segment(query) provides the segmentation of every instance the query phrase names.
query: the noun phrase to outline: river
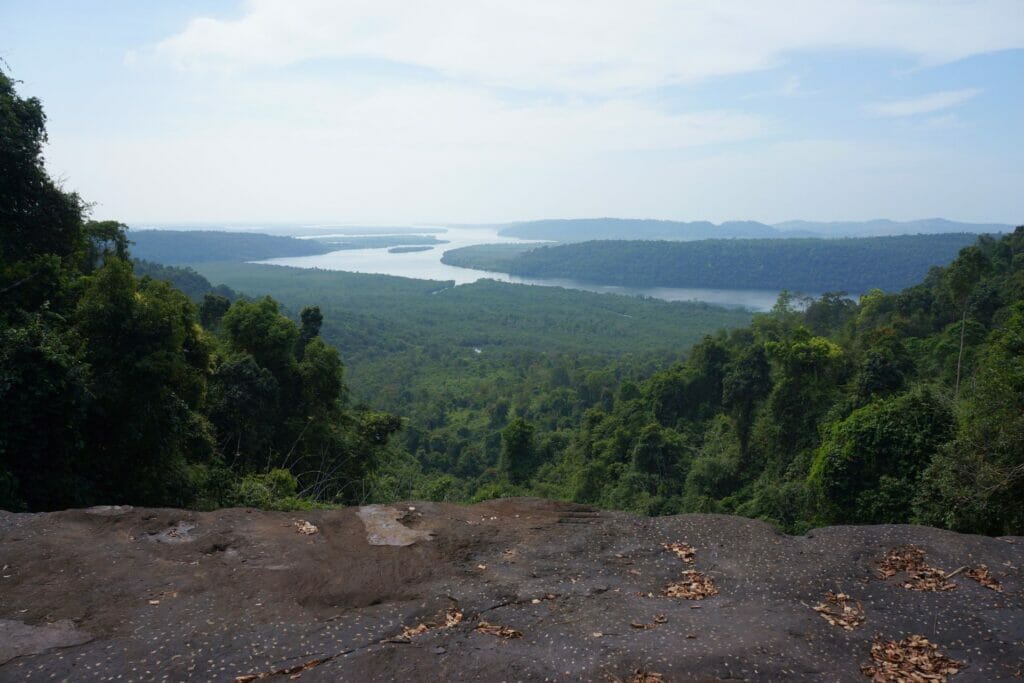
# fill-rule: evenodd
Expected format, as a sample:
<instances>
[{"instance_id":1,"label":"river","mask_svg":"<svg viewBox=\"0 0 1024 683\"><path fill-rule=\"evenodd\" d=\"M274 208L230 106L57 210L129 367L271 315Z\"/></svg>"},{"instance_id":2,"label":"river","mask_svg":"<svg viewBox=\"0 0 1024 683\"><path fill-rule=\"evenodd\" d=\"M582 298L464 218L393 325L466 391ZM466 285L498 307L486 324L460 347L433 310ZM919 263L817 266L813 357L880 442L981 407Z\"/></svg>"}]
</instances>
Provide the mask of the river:
<instances>
[{"instance_id":1,"label":"river","mask_svg":"<svg viewBox=\"0 0 1024 683\"><path fill-rule=\"evenodd\" d=\"M500 273L457 267L442 263L440 259L446 250L481 244L514 243L528 243L536 241L501 236L496 229L488 227L448 227L445 232L435 232L425 228L422 234L435 234L437 238L448 242L423 251L400 253L390 253L387 248L342 250L314 256L277 258L259 262L263 263L305 268L315 268L443 281L454 281L456 285L468 284L483 279L519 284L560 287L600 293L650 297L670 301L699 301L722 306L762 311L770 310L780 293L775 290L744 290L658 287L631 287L600 285L568 279L546 278L526 278Z\"/></svg>"}]
</instances>

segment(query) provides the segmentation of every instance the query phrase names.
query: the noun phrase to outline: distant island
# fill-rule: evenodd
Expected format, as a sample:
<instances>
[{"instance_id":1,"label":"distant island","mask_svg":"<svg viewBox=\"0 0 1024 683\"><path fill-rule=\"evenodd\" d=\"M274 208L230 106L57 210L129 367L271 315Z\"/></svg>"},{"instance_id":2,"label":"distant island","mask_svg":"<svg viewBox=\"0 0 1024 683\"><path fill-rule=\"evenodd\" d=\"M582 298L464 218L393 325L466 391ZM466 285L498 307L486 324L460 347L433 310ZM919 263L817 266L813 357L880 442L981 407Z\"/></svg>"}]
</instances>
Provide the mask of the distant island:
<instances>
[{"instance_id":1,"label":"distant island","mask_svg":"<svg viewBox=\"0 0 1024 683\"><path fill-rule=\"evenodd\" d=\"M726 239L691 241L601 240L553 245L518 244L479 245L446 251L442 258L443 264L535 278L560 278L614 286L740 289L785 289L807 293L842 291L858 294L877 288L888 291L900 290L922 279L933 266L947 265L961 249L974 243L978 236L966 233L837 239L806 238L798 239Z\"/></svg>"},{"instance_id":2,"label":"distant island","mask_svg":"<svg viewBox=\"0 0 1024 683\"><path fill-rule=\"evenodd\" d=\"M431 246L396 246L388 249L388 253L396 254L429 251L434 247Z\"/></svg>"}]
</instances>

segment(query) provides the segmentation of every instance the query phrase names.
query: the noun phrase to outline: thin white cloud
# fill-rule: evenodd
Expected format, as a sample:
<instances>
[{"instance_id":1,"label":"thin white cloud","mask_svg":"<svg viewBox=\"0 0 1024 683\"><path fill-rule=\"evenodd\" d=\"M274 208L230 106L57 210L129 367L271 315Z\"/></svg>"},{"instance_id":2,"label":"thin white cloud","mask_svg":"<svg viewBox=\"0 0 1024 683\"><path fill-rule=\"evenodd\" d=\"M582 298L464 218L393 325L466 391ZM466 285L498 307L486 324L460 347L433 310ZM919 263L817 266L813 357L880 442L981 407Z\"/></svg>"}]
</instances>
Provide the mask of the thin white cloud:
<instances>
[{"instance_id":1,"label":"thin white cloud","mask_svg":"<svg viewBox=\"0 0 1024 683\"><path fill-rule=\"evenodd\" d=\"M674 113L633 100L615 99L598 103L538 104L512 107L474 89L448 85L395 85L356 91L317 82L261 80L233 84L230 101L197 99L202 114L180 122L173 134L118 132L117 137L93 138L87 143L65 138L56 127L48 159L54 172L66 172L73 157L81 164L75 172L76 188L114 214L134 218L182 216L216 219L259 217L364 220L474 220L483 216L511 215L510 202L531 213L535 204L560 214L557 204L566 194L601 195L609 189L587 179L604 174L597 166L621 166L626 159L677 154L718 144L743 142L762 137L772 123L744 113L714 110ZM640 177L635 171L618 173L618 188L630 186ZM103 147L108 154L93 157Z\"/></svg>"},{"instance_id":2,"label":"thin white cloud","mask_svg":"<svg viewBox=\"0 0 1024 683\"><path fill-rule=\"evenodd\" d=\"M198 18L153 48L156 55L186 69L234 69L289 65L320 58L368 58L421 66L452 77L489 85L592 92L653 87L763 69L776 64L788 52L811 49L879 49L907 53L923 65L954 61L974 54L1024 47L1024 2L1013 0L778 0L617 0L448 0L444 2L409 2L405 0L248 0L239 19Z\"/></svg>"},{"instance_id":3,"label":"thin white cloud","mask_svg":"<svg viewBox=\"0 0 1024 683\"><path fill-rule=\"evenodd\" d=\"M864 107L865 112L875 117L904 117L932 113L961 105L981 93L982 89L966 89L936 92L922 96L869 104Z\"/></svg>"}]
</instances>

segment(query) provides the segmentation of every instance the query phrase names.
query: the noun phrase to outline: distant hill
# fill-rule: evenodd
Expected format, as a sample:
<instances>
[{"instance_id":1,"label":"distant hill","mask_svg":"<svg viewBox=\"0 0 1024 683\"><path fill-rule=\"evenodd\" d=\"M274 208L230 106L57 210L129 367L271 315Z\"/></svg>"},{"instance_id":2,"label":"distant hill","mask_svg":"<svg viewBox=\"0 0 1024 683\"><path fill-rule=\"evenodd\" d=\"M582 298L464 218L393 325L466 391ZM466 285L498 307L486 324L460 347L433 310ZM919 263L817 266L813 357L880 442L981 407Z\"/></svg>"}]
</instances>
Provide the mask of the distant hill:
<instances>
[{"instance_id":1,"label":"distant hill","mask_svg":"<svg viewBox=\"0 0 1024 683\"><path fill-rule=\"evenodd\" d=\"M132 243L131 252L135 258L167 265L225 261L242 262L280 257L316 255L338 250L337 246L319 241L252 233L207 231L132 230L127 234Z\"/></svg>"},{"instance_id":2,"label":"distant hill","mask_svg":"<svg viewBox=\"0 0 1024 683\"><path fill-rule=\"evenodd\" d=\"M949 233L1002 233L1012 231L1013 226L1002 224L982 224L964 223L935 218L904 222L877 220L861 222L830 222L790 221L773 225L752 221L730 221L717 224L706 221L687 222L645 219L594 218L545 220L515 223L502 226L499 231L502 235L527 239L543 239L557 241L581 241L611 239L650 239L683 241L711 239L816 237L834 238Z\"/></svg>"},{"instance_id":3,"label":"distant hill","mask_svg":"<svg viewBox=\"0 0 1024 683\"><path fill-rule=\"evenodd\" d=\"M899 222L883 219L858 222L817 222L796 220L775 224L773 227L783 233L811 233L826 237L858 237L927 234L958 233L963 232L977 234L986 233L991 234L1013 232L1013 226L1004 224L982 224L957 222L939 218L930 218L904 222Z\"/></svg>"},{"instance_id":4,"label":"distant hill","mask_svg":"<svg viewBox=\"0 0 1024 683\"><path fill-rule=\"evenodd\" d=\"M834 239L809 238L795 239L726 239L690 241L603 240L534 247L527 245L479 245L446 252L442 261L450 265L503 272L525 277L565 278L594 283L619 286L742 289L785 289L813 293L841 290L857 294L876 288L894 292L921 280L932 266L949 264L963 248L975 242L977 236L965 233Z\"/></svg>"}]
</instances>

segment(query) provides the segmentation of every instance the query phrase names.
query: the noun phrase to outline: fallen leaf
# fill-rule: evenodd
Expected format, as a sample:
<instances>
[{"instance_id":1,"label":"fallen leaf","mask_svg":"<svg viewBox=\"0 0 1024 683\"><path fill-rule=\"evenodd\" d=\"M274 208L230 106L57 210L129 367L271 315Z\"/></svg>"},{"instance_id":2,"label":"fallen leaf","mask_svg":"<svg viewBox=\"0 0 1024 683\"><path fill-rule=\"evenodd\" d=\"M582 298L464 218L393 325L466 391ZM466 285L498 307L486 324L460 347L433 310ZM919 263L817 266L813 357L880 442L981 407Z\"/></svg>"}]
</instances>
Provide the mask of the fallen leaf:
<instances>
[{"instance_id":1,"label":"fallen leaf","mask_svg":"<svg viewBox=\"0 0 1024 683\"><path fill-rule=\"evenodd\" d=\"M852 630L865 621L865 614L862 604L858 602L854 603L848 594L842 593L835 593L831 591L826 593L825 600L812 608L830 624L834 626L839 626L846 630Z\"/></svg>"},{"instance_id":2,"label":"fallen leaf","mask_svg":"<svg viewBox=\"0 0 1024 683\"><path fill-rule=\"evenodd\" d=\"M432 630L452 628L462 622L464 616L463 612L454 607L449 607L446 611L442 620L432 623L428 623L422 622L414 626L404 626L402 631L399 635L386 639L381 642L395 642L400 643L409 642L415 637Z\"/></svg>"},{"instance_id":3,"label":"fallen leaf","mask_svg":"<svg viewBox=\"0 0 1024 683\"><path fill-rule=\"evenodd\" d=\"M487 634L492 635L506 639L517 639L522 637L522 633L514 628L507 627L491 624L485 621L481 621L478 625L475 630Z\"/></svg>"},{"instance_id":4,"label":"fallen leaf","mask_svg":"<svg viewBox=\"0 0 1024 683\"><path fill-rule=\"evenodd\" d=\"M298 532L303 535L312 535L318 533L318 527L305 520L296 520L294 524Z\"/></svg>"}]
</instances>

